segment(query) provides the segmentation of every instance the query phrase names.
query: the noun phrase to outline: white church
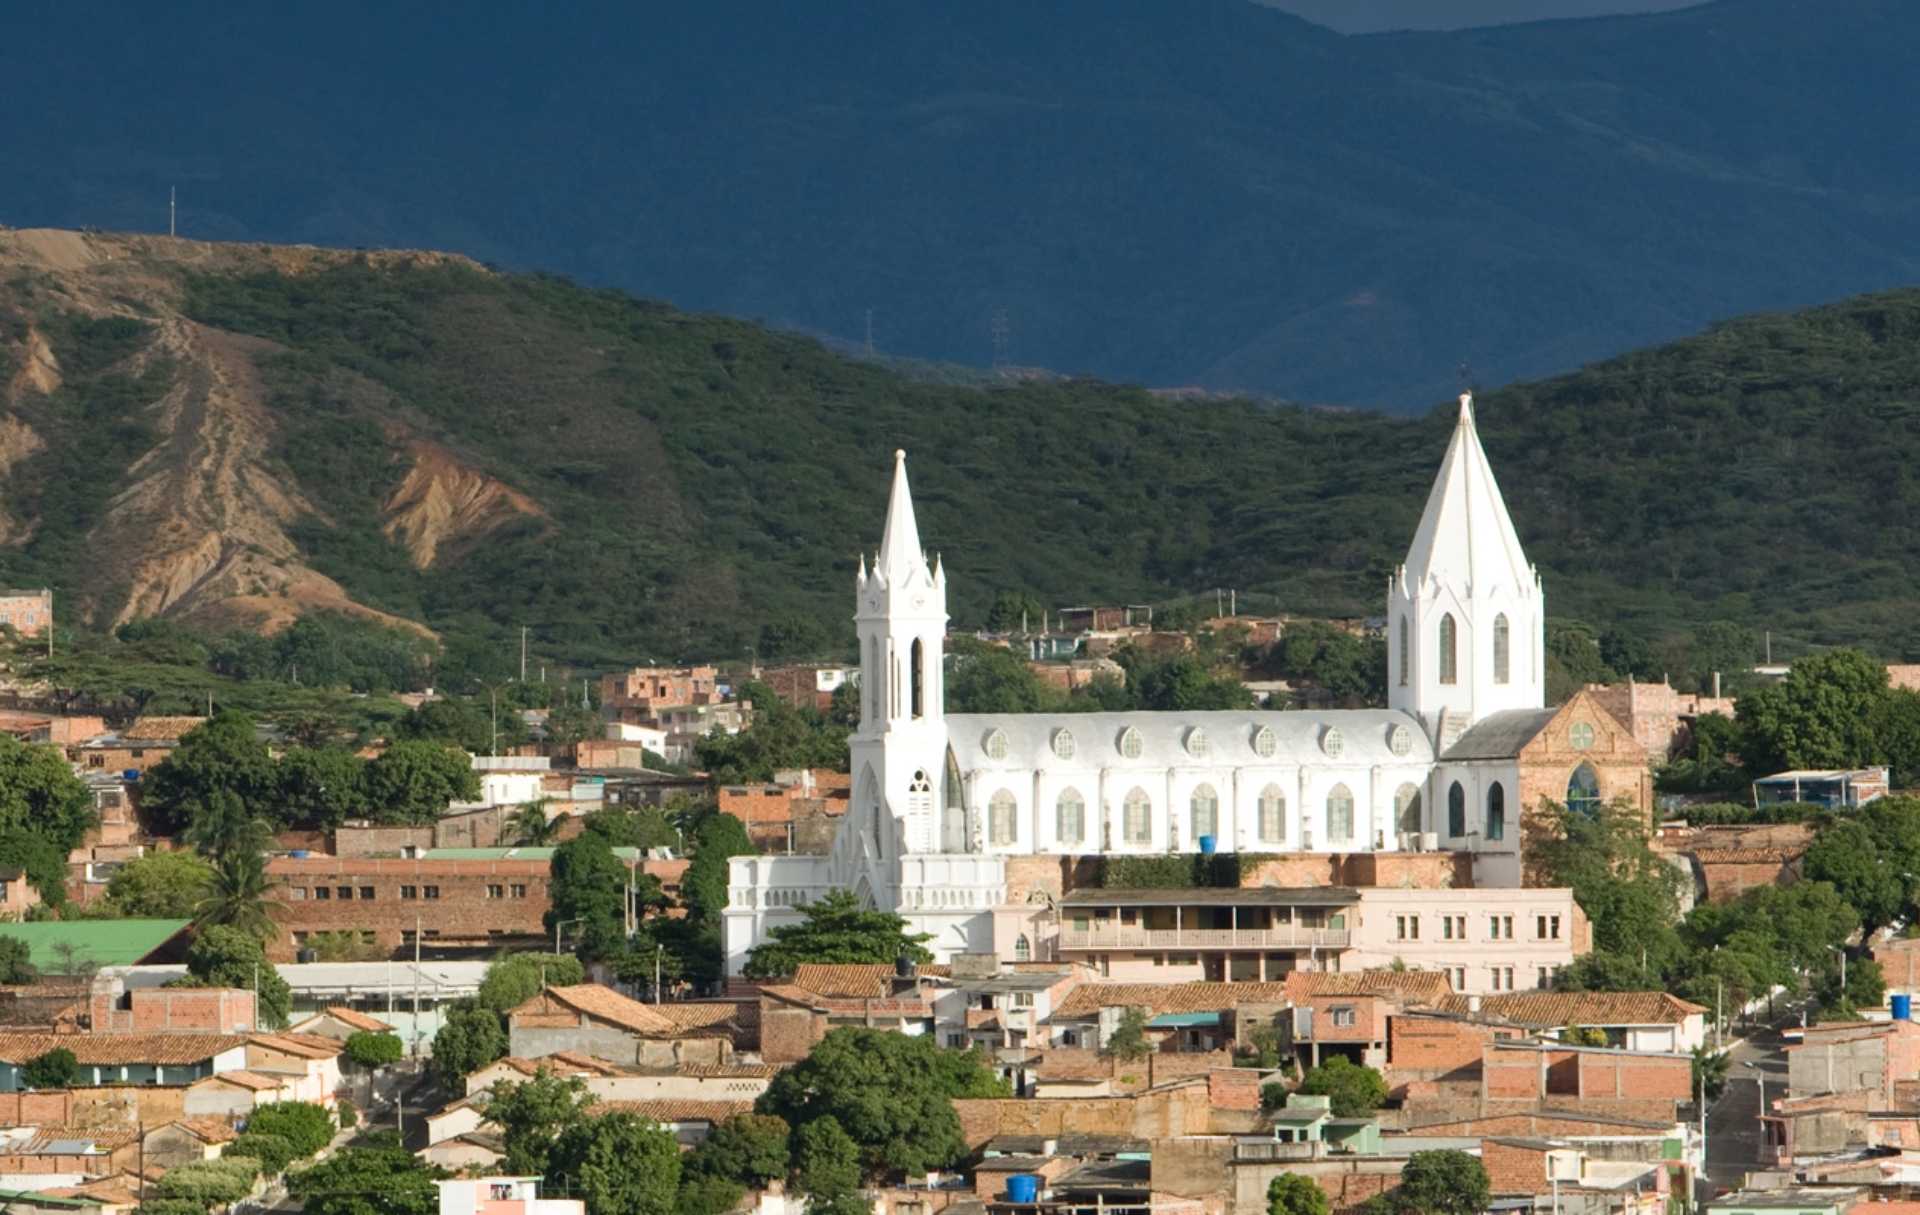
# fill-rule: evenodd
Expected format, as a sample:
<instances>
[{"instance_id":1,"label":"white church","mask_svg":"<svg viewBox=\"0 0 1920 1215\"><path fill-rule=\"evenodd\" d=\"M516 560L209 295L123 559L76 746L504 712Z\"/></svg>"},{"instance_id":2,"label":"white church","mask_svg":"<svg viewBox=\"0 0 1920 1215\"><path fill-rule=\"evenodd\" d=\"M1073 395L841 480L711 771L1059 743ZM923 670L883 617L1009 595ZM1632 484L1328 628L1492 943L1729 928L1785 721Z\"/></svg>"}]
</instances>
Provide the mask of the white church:
<instances>
[{"instance_id":1,"label":"white church","mask_svg":"<svg viewBox=\"0 0 1920 1215\"><path fill-rule=\"evenodd\" d=\"M1526 559L1476 432L1470 396L1463 396L1455 429L1406 557L1387 587L1389 709L988 715L943 712L943 644L947 628L946 570L921 548L903 453L896 452L882 545L857 576L855 617L861 651L861 721L850 742L853 798L828 856L742 856L732 860L726 926L727 971L736 975L771 928L799 920L799 908L837 887L903 916L942 962L958 952L1002 950L1035 909L1008 899L1011 858L1214 851L1275 853L1472 850L1476 886L1519 886L1519 747L1545 723L1543 594L1537 573Z\"/></svg>"}]
</instances>

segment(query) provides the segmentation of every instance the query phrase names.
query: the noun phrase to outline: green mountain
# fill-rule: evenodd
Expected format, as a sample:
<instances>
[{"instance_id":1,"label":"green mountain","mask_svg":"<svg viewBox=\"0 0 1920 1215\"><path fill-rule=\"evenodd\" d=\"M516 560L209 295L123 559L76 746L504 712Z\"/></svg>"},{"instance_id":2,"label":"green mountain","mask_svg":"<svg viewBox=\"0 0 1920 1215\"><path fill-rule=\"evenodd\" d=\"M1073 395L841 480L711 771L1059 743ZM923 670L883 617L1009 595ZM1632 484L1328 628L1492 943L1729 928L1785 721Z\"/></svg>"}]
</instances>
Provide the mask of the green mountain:
<instances>
[{"instance_id":1,"label":"green mountain","mask_svg":"<svg viewBox=\"0 0 1920 1215\"><path fill-rule=\"evenodd\" d=\"M1168 396L1085 380L1033 380L983 387L929 382L751 324L429 254L358 254L54 232L0 232L0 372L9 411L0 422L0 580L56 586L67 609L101 626L147 615L270 628L314 610L421 622L452 642L516 643L525 625L539 654L576 663L839 652L848 645L856 554L877 544L891 450L908 449L924 541L945 555L956 625L978 624L999 590L1030 591L1047 604L1167 600L1234 587L1243 610L1372 615L1410 536L1455 413L1450 402L1417 419ZM1653 649L1720 619L1775 634L1776 652L1860 642L1895 658L1920 657L1911 572L1919 566L1920 291L1722 324L1697 337L1479 399L1482 434L1555 616L1586 619Z\"/></svg>"}]
</instances>

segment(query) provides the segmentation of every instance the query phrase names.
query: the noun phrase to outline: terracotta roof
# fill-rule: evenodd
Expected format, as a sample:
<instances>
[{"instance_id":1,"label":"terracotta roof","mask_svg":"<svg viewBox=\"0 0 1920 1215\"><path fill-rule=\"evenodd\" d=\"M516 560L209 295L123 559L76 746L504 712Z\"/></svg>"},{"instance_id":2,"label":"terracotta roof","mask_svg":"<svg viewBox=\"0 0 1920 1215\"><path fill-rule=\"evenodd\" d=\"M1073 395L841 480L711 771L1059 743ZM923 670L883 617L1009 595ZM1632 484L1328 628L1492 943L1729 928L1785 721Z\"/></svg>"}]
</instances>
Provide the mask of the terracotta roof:
<instances>
[{"instance_id":1,"label":"terracotta roof","mask_svg":"<svg viewBox=\"0 0 1920 1215\"><path fill-rule=\"evenodd\" d=\"M582 1015L647 1036L670 1036L676 1027L674 1023L654 1012L651 1007L599 984L580 984L565 986L551 986L512 1010L508 1015L514 1023L523 1025L572 1024Z\"/></svg>"},{"instance_id":2,"label":"terracotta roof","mask_svg":"<svg viewBox=\"0 0 1920 1215\"><path fill-rule=\"evenodd\" d=\"M57 1047L71 1051L80 1065L162 1064L181 1065L197 1063L245 1045L241 1036L197 1033L100 1033L82 1034L0 1033L0 1061L23 1064Z\"/></svg>"},{"instance_id":3,"label":"terracotta roof","mask_svg":"<svg viewBox=\"0 0 1920 1215\"><path fill-rule=\"evenodd\" d=\"M217 1082L227 1082L236 1086L256 1091L273 1091L282 1088L286 1082L285 1077L271 1077L243 1069L230 1069L195 1082L197 1084L207 1084Z\"/></svg>"},{"instance_id":4,"label":"terracotta roof","mask_svg":"<svg viewBox=\"0 0 1920 1215\"><path fill-rule=\"evenodd\" d=\"M1102 1080L1111 1079L1113 1072L1111 1061L1092 1050L1049 1050L1040 1055L1036 1073L1042 1081Z\"/></svg>"},{"instance_id":5,"label":"terracotta roof","mask_svg":"<svg viewBox=\"0 0 1920 1215\"><path fill-rule=\"evenodd\" d=\"M687 1003L664 1003L647 1006L650 1011L664 1018L678 1030L721 1029L738 1021L741 1006L733 1002L691 1002Z\"/></svg>"},{"instance_id":6,"label":"terracotta roof","mask_svg":"<svg viewBox=\"0 0 1920 1215\"><path fill-rule=\"evenodd\" d=\"M1415 1005L1438 1005L1453 993L1444 972L1376 968L1356 972L1336 973L1299 971L1290 973L1284 980L1290 999L1297 1001L1310 996L1357 995L1374 995L1398 998Z\"/></svg>"},{"instance_id":7,"label":"terracotta roof","mask_svg":"<svg viewBox=\"0 0 1920 1215\"><path fill-rule=\"evenodd\" d=\"M681 1063L676 1069L676 1075L699 1078L770 1078L778 1074L783 1068L775 1064L759 1063L734 1062L730 1063Z\"/></svg>"},{"instance_id":8,"label":"terracotta roof","mask_svg":"<svg viewBox=\"0 0 1920 1215\"><path fill-rule=\"evenodd\" d=\"M344 1049L344 1045L338 1040L320 1035L286 1032L282 1033L254 1033L247 1036L247 1044L309 1059L322 1059L338 1056Z\"/></svg>"},{"instance_id":9,"label":"terracotta roof","mask_svg":"<svg viewBox=\"0 0 1920 1215\"><path fill-rule=\"evenodd\" d=\"M755 1103L751 1100L690 1099L662 1098L645 1100L626 1100L599 1102L589 1107L589 1113L596 1116L616 1112L631 1113L656 1122L685 1122L704 1121L717 1123L735 1115L751 1112Z\"/></svg>"},{"instance_id":10,"label":"terracotta roof","mask_svg":"<svg viewBox=\"0 0 1920 1215\"><path fill-rule=\"evenodd\" d=\"M119 734L123 740L176 740L206 722L206 718L195 716L140 716L133 721Z\"/></svg>"},{"instance_id":11,"label":"terracotta roof","mask_svg":"<svg viewBox=\"0 0 1920 1215\"><path fill-rule=\"evenodd\" d=\"M1549 1028L1577 1024L1584 1026L1679 1024L1692 1015L1705 1014L1706 1009L1663 992L1522 992L1478 997L1480 1018L1503 1020L1523 1026ZM1441 1005L1444 1011L1459 1013L1469 1012L1469 997L1452 994Z\"/></svg>"},{"instance_id":12,"label":"terracotta roof","mask_svg":"<svg viewBox=\"0 0 1920 1215\"><path fill-rule=\"evenodd\" d=\"M376 1033L385 1033L392 1032L394 1027L374 1017L344 1006L328 1006L323 1013L361 1032Z\"/></svg>"},{"instance_id":13,"label":"terracotta roof","mask_svg":"<svg viewBox=\"0 0 1920 1215\"><path fill-rule=\"evenodd\" d=\"M543 1070L562 1076L584 1075L615 1076L630 1074L630 1069L575 1051L561 1051L550 1055L533 1058L507 1056L487 1066L503 1065L530 1077Z\"/></svg>"},{"instance_id":14,"label":"terracotta roof","mask_svg":"<svg viewBox=\"0 0 1920 1215\"><path fill-rule=\"evenodd\" d=\"M178 1126L206 1143L223 1143L237 1138L238 1132L233 1126L224 1120L213 1118L185 1118L163 1124L153 1130L165 1129L170 1126Z\"/></svg>"},{"instance_id":15,"label":"terracotta roof","mask_svg":"<svg viewBox=\"0 0 1920 1215\"><path fill-rule=\"evenodd\" d=\"M890 963L862 964L829 964L803 963L797 967L792 980L793 985L821 995L848 998L885 998L891 995L896 968Z\"/></svg>"},{"instance_id":16,"label":"terracotta roof","mask_svg":"<svg viewBox=\"0 0 1920 1215\"><path fill-rule=\"evenodd\" d=\"M1715 848L1693 850L1693 856L1702 864L1781 864L1803 855L1804 849L1789 850L1780 848Z\"/></svg>"},{"instance_id":17,"label":"terracotta roof","mask_svg":"<svg viewBox=\"0 0 1920 1215\"><path fill-rule=\"evenodd\" d=\"M1143 1007L1156 1016L1172 1013L1221 1011L1245 1004L1287 1005L1288 999L1287 984L1280 982L1189 982L1165 984L1137 983L1085 983L1074 988L1055 1010L1055 1016L1091 1016L1104 1007Z\"/></svg>"},{"instance_id":18,"label":"terracotta roof","mask_svg":"<svg viewBox=\"0 0 1920 1215\"><path fill-rule=\"evenodd\" d=\"M47 1124L34 1127L31 1135L9 1141L3 1151L10 1155L49 1154L49 1148L56 1144L68 1145L82 1144L100 1152L108 1152L138 1141L139 1131L134 1125L111 1124L96 1126L79 1126ZM88 1153L68 1150L58 1154L67 1155Z\"/></svg>"},{"instance_id":19,"label":"terracotta roof","mask_svg":"<svg viewBox=\"0 0 1920 1215\"><path fill-rule=\"evenodd\" d=\"M87 1182L77 1186L57 1188L40 1192L52 1197L67 1197L88 1199L104 1205L134 1207L139 1205L140 1200L137 1192L138 1180L116 1176Z\"/></svg>"}]
</instances>

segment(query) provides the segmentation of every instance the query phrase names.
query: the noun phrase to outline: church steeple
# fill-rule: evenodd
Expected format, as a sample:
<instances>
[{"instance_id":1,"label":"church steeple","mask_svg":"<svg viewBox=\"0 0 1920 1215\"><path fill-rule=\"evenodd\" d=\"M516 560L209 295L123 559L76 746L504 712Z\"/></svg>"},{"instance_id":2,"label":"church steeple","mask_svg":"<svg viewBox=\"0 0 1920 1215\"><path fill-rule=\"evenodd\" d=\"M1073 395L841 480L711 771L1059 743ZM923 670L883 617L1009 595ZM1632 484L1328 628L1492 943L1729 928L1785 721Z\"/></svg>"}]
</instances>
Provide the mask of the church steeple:
<instances>
[{"instance_id":1,"label":"church steeple","mask_svg":"<svg viewBox=\"0 0 1920 1215\"><path fill-rule=\"evenodd\" d=\"M1388 587L1390 705L1421 717L1438 736L1450 733L1494 712L1544 706L1544 606L1537 572L1526 558L1478 436L1470 393L1461 396L1457 423L1404 562L1395 572Z\"/></svg>"},{"instance_id":2,"label":"church steeple","mask_svg":"<svg viewBox=\"0 0 1920 1215\"><path fill-rule=\"evenodd\" d=\"M905 450L896 450L887 513L880 550L875 563L875 572L894 585L902 584L916 573L925 575L930 583L925 554L921 547L905 465Z\"/></svg>"}]
</instances>

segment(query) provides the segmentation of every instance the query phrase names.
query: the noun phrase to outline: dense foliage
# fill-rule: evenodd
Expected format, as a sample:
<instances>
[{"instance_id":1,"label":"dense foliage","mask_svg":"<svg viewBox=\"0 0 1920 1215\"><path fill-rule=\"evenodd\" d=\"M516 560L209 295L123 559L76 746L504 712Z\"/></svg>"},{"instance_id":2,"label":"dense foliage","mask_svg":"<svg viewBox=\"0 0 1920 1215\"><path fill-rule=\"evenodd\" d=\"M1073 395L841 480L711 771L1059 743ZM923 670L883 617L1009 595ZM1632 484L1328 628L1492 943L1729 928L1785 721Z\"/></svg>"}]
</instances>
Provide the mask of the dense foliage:
<instances>
[{"instance_id":1,"label":"dense foliage","mask_svg":"<svg viewBox=\"0 0 1920 1215\"><path fill-rule=\"evenodd\" d=\"M931 935L909 933L903 916L865 906L851 891L831 890L817 901L801 908L802 918L798 923L773 927L767 940L752 948L743 973L750 979L770 979L794 974L798 966L805 963L893 963L903 958L922 963L934 960L924 944Z\"/></svg>"},{"instance_id":2,"label":"dense foliage","mask_svg":"<svg viewBox=\"0 0 1920 1215\"><path fill-rule=\"evenodd\" d=\"M363 1068L376 1068L400 1061L404 1054L404 1046L399 1037L393 1033L361 1031L349 1036L345 1043L344 1054L349 1061Z\"/></svg>"},{"instance_id":3,"label":"dense foliage","mask_svg":"<svg viewBox=\"0 0 1920 1215\"><path fill-rule=\"evenodd\" d=\"M434 1182L447 1176L444 1171L421 1162L404 1148L395 1134L386 1132L365 1134L355 1144L310 1167L287 1175L288 1194L302 1205L308 1215L437 1215L440 1194Z\"/></svg>"},{"instance_id":4,"label":"dense foliage","mask_svg":"<svg viewBox=\"0 0 1920 1215\"><path fill-rule=\"evenodd\" d=\"M435 1077L451 1091L462 1091L468 1074L504 1056L508 1050L509 1039L499 1012L475 1002L462 1000L450 1005L434 1038L429 1066Z\"/></svg>"},{"instance_id":5,"label":"dense foliage","mask_svg":"<svg viewBox=\"0 0 1920 1215\"><path fill-rule=\"evenodd\" d=\"M324 1107L310 1102L280 1102L259 1108L248 1118L248 1133L276 1135L286 1140L298 1158L316 1153L330 1142L335 1128L334 1120Z\"/></svg>"},{"instance_id":6,"label":"dense foliage","mask_svg":"<svg viewBox=\"0 0 1920 1215\"><path fill-rule=\"evenodd\" d=\"M266 957L259 937L240 928L226 925L214 925L198 928L187 955L187 975L171 985L240 988L255 992L257 1018L263 1027L271 1029L285 1027L291 1011L291 987Z\"/></svg>"},{"instance_id":7,"label":"dense foliage","mask_svg":"<svg viewBox=\"0 0 1920 1215\"><path fill-rule=\"evenodd\" d=\"M63 1047L57 1047L27 1061L20 1071L20 1082L30 1089L62 1089L72 1087L79 1075L77 1060L73 1052Z\"/></svg>"},{"instance_id":8,"label":"dense foliage","mask_svg":"<svg viewBox=\"0 0 1920 1215\"><path fill-rule=\"evenodd\" d=\"M563 1192L583 1199L591 1215L669 1215L675 1209L683 1167L678 1145L670 1132L629 1112L590 1113L591 1098L580 1080L542 1072L529 1081L496 1084L484 1118L500 1128L505 1146L505 1166L512 1174L545 1176L551 1192Z\"/></svg>"},{"instance_id":9,"label":"dense foliage","mask_svg":"<svg viewBox=\"0 0 1920 1215\"><path fill-rule=\"evenodd\" d=\"M1371 1067L1355 1063L1343 1055L1336 1055L1305 1071L1297 1091L1307 1095L1322 1095L1331 1098L1331 1113L1336 1117L1364 1117L1370 1115L1385 1102L1388 1089L1380 1073Z\"/></svg>"}]
</instances>

